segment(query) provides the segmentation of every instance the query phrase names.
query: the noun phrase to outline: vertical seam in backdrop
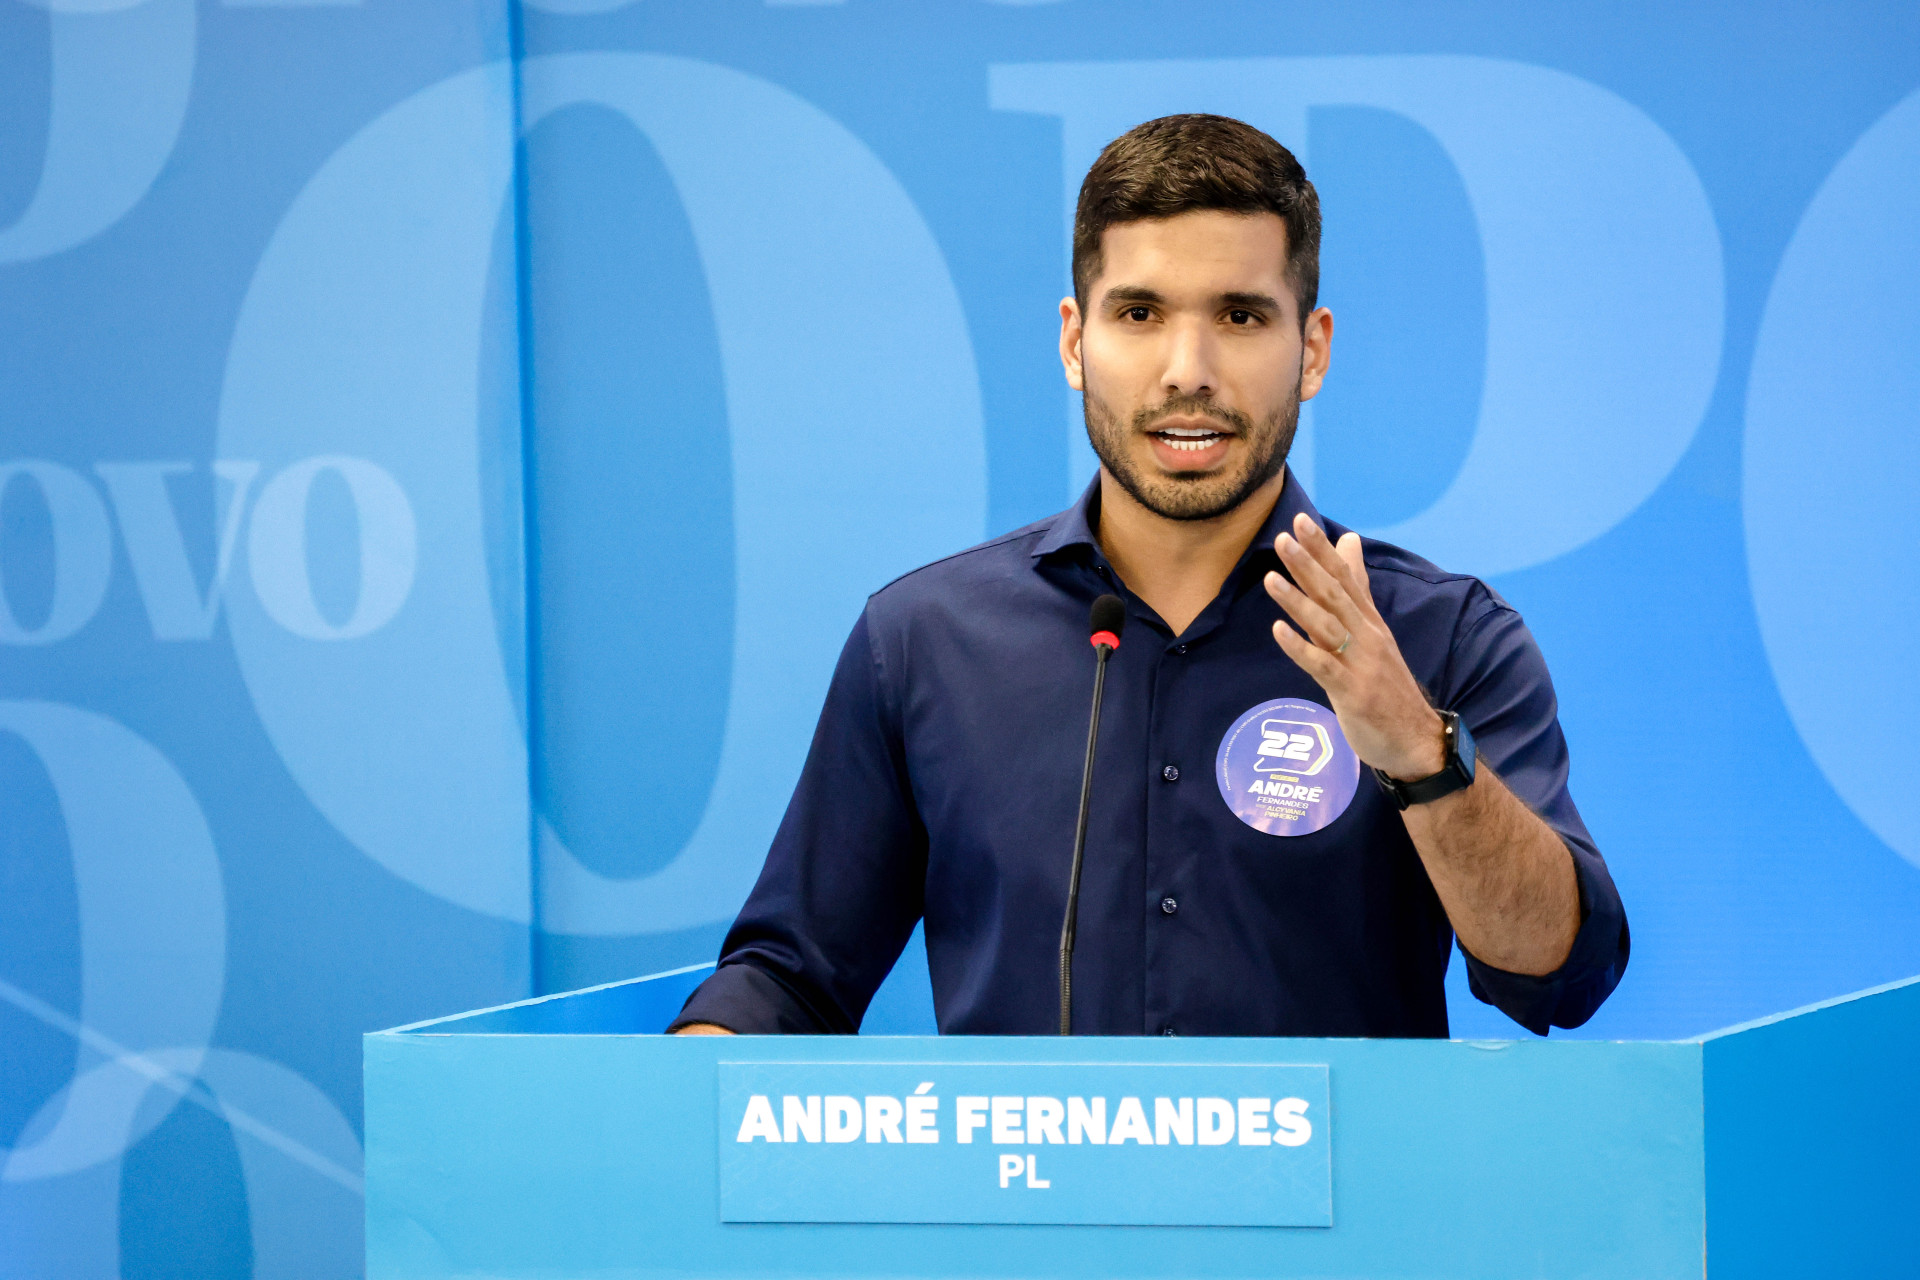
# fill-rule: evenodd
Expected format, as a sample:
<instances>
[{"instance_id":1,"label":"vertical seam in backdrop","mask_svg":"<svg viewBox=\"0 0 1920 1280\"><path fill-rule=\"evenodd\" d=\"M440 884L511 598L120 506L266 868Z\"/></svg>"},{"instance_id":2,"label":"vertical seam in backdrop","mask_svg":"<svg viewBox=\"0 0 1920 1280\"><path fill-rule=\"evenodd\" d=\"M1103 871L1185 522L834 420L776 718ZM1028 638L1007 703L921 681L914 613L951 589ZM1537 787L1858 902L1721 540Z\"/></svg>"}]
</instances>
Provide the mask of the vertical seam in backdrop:
<instances>
[{"instance_id":1,"label":"vertical seam in backdrop","mask_svg":"<svg viewBox=\"0 0 1920 1280\"><path fill-rule=\"evenodd\" d=\"M516 340L520 472L522 595L524 639L523 661L526 755L528 888L529 892L528 953L530 996L547 995L543 962L542 889L539 825L538 751L543 740L541 696L541 633L538 589L539 575L532 373L531 252L528 217L528 169L524 144L524 33L522 0L504 0L508 23L514 264L514 316Z\"/></svg>"}]
</instances>

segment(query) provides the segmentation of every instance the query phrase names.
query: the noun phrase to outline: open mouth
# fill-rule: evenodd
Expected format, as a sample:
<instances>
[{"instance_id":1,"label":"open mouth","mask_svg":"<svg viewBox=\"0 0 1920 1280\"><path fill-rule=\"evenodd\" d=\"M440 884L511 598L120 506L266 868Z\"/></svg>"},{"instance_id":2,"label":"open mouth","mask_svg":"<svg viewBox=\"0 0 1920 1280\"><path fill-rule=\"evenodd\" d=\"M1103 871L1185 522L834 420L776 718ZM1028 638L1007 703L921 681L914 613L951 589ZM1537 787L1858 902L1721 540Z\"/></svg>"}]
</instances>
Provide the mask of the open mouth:
<instances>
[{"instance_id":1,"label":"open mouth","mask_svg":"<svg viewBox=\"0 0 1920 1280\"><path fill-rule=\"evenodd\" d=\"M1206 428L1192 428L1181 427L1164 429L1150 433L1165 446L1178 452L1198 453L1228 438L1226 433Z\"/></svg>"},{"instance_id":2,"label":"open mouth","mask_svg":"<svg viewBox=\"0 0 1920 1280\"><path fill-rule=\"evenodd\" d=\"M1158 466L1171 473L1209 474L1226 462L1234 432L1221 430L1201 421L1188 418L1148 432Z\"/></svg>"}]
</instances>

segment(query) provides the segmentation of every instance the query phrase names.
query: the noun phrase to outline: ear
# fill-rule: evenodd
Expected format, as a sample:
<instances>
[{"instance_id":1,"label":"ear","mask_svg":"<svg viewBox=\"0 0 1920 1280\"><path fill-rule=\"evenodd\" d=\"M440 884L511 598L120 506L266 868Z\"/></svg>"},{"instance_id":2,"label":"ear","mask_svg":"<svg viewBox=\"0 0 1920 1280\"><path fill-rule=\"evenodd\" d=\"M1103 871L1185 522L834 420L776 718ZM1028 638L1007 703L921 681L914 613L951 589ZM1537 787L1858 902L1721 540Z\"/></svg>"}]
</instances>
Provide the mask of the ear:
<instances>
[{"instance_id":1,"label":"ear","mask_svg":"<svg viewBox=\"0 0 1920 1280\"><path fill-rule=\"evenodd\" d=\"M1303 401L1313 398L1321 388L1330 366L1330 352L1333 329L1333 318L1329 309L1321 307L1310 313L1303 328L1303 345L1299 398Z\"/></svg>"},{"instance_id":2,"label":"ear","mask_svg":"<svg viewBox=\"0 0 1920 1280\"><path fill-rule=\"evenodd\" d=\"M1085 391L1081 344L1083 333L1082 317L1076 299L1070 296L1062 299L1059 308L1061 319L1059 350L1067 382L1075 391Z\"/></svg>"}]
</instances>

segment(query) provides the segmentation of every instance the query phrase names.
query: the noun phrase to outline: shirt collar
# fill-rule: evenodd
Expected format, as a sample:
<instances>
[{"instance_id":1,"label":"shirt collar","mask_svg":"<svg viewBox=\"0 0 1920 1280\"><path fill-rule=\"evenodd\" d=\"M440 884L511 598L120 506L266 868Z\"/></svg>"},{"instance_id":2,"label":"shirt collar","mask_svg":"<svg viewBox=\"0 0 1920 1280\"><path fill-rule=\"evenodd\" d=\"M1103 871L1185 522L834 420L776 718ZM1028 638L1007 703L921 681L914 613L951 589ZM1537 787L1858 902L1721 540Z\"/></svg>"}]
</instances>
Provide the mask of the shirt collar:
<instances>
[{"instance_id":1,"label":"shirt collar","mask_svg":"<svg viewBox=\"0 0 1920 1280\"><path fill-rule=\"evenodd\" d=\"M1094 531L1098 513L1100 485L1098 473L1074 505L1057 515L1045 533L1036 543L1030 555L1037 560L1074 548L1085 547L1100 555ZM1283 488L1261 530L1253 540L1243 561L1263 551L1271 558L1273 542L1281 532L1290 530L1295 515L1304 511L1314 523L1325 527L1325 522L1289 467L1286 471Z\"/></svg>"}]
</instances>

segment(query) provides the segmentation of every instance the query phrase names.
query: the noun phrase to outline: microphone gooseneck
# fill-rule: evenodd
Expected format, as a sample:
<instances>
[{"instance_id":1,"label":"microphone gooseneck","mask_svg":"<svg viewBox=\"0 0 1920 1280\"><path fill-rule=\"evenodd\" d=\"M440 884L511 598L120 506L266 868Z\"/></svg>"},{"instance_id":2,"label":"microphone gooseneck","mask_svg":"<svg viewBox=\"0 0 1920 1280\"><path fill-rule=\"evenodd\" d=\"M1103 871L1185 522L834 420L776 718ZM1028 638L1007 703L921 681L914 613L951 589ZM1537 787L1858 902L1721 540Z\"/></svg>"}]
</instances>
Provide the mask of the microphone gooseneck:
<instances>
[{"instance_id":1,"label":"microphone gooseneck","mask_svg":"<svg viewBox=\"0 0 1920 1280\"><path fill-rule=\"evenodd\" d=\"M1116 596L1106 593L1093 602L1090 618L1090 639L1097 656L1088 735L1059 956L1060 1035L1071 1035L1072 985L1072 963L1086 834L1089 821L1091 790L1106 671L1109 657L1119 644L1126 620L1125 604Z\"/></svg>"}]
</instances>

